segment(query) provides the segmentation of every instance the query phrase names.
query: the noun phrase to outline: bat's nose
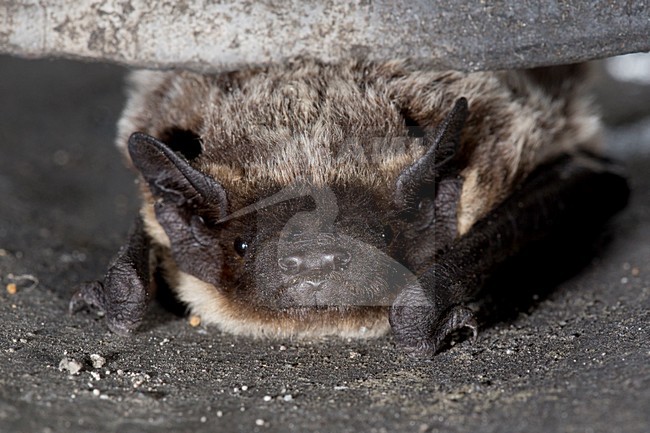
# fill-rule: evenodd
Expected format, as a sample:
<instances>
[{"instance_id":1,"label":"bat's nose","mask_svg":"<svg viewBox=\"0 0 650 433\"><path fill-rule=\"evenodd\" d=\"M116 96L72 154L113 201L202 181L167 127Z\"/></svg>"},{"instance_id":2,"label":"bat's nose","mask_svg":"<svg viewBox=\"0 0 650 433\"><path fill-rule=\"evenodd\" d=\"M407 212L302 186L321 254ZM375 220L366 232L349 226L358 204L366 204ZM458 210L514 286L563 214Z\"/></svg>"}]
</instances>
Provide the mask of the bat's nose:
<instances>
[{"instance_id":1,"label":"bat's nose","mask_svg":"<svg viewBox=\"0 0 650 433\"><path fill-rule=\"evenodd\" d=\"M294 251L279 258L278 263L279 267L284 274L288 276L296 276L305 273L311 273L315 272L326 273L343 270L347 268L352 258L350 253L342 248L333 246L326 248L320 248L316 250L308 250L306 249Z\"/></svg>"}]
</instances>

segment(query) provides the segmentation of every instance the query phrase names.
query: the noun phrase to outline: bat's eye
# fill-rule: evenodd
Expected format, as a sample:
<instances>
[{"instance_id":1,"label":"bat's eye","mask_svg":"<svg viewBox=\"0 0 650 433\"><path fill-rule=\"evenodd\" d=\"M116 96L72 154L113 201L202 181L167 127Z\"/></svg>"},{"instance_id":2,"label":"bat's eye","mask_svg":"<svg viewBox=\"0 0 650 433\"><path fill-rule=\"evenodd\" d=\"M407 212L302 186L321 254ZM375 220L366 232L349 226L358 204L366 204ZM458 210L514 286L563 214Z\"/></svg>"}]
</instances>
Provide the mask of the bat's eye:
<instances>
[{"instance_id":1,"label":"bat's eye","mask_svg":"<svg viewBox=\"0 0 650 433\"><path fill-rule=\"evenodd\" d=\"M382 238L385 243L388 244L392 241L394 234L393 230L392 230L391 226L387 225L383 226L383 231L381 235Z\"/></svg>"},{"instance_id":2,"label":"bat's eye","mask_svg":"<svg viewBox=\"0 0 650 433\"><path fill-rule=\"evenodd\" d=\"M234 248L238 255L242 257L245 255L247 250L249 246L248 242L239 237L237 237L234 242Z\"/></svg>"}]
</instances>

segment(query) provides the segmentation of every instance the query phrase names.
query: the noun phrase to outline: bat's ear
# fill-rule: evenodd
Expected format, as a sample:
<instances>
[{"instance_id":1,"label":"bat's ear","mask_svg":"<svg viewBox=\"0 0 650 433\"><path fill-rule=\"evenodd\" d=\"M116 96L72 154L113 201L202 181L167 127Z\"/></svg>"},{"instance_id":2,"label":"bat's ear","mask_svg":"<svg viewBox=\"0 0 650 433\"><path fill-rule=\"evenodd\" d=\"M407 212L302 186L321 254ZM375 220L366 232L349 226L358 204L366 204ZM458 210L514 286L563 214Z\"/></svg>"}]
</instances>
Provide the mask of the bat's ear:
<instances>
[{"instance_id":1,"label":"bat's ear","mask_svg":"<svg viewBox=\"0 0 650 433\"><path fill-rule=\"evenodd\" d=\"M217 221L227 214L227 195L221 184L208 175L192 167L186 159L169 148L166 144L144 133L133 133L129 139L128 148L134 166L139 170L156 199L155 208L156 218L167 234L171 242L172 255L181 270L205 281L216 285L218 281L217 270L221 261L221 250L215 233L206 227L205 220Z\"/></svg>"},{"instance_id":2,"label":"bat's ear","mask_svg":"<svg viewBox=\"0 0 650 433\"><path fill-rule=\"evenodd\" d=\"M136 132L129 137L128 150L134 165L140 172L148 184L153 195L166 201L172 202L178 206L194 210L199 214L206 212L213 214L217 219L225 216L227 209L227 199L225 190L216 180L192 167L186 159L172 150L164 143L149 135Z\"/></svg>"},{"instance_id":3,"label":"bat's ear","mask_svg":"<svg viewBox=\"0 0 650 433\"><path fill-rule=\"evenodd\" d=\"M429 196L435 189L440 180L450 176L456 175L459 170L460 138L461 132L468 114L468 107L466 98L459 98L451 111L439 126L434 129L425 132L424 145L429 148L420 159L403 171L397 179L396 192L396 201L405 206L416 204L425 196Z\"/></svg>"},{"instance_id":4,"label":"bat's ear","mask_svg":"<svg viewBox=\"0 0 650 433\"><path fill-rule=\"evenodd\" d=\"M462 182L460 174L464 164L462 156L460 139L463 127L468 116L468 101L462 96L455 103L452 109L439 126L432 130L425 131L424 142L428 148L424 155L400 174L396 182L395 202L398 208L403 212L413 231L414 239L421 239L427 231L436 235L435 242L441 248L456 236L456 210L460 197ZM432 253L428 251L424 255Z\"/></svg>"}]
</instances>

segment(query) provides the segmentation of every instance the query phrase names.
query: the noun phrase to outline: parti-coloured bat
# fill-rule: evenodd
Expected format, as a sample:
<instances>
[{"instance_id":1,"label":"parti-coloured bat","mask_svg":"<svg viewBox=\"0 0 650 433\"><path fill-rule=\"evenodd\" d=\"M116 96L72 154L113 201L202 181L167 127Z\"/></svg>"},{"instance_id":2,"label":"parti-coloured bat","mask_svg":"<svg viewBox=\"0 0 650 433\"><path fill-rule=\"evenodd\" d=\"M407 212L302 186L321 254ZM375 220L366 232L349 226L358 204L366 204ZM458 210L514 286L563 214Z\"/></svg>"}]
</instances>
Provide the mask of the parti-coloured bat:
<instances>
[{"instance_id":1,"label":"parti-coloured bat","mask_svg":"<svg viewBox=\"0 0 650 433\"><path fill-rule=\"evenodd\" d=\"M72 312L91 305L104 311L110 330L124 335L138 328L154 290L153 271L159 269L177 297L205 322L232 333L261 337L338 335L346 337L374 337L392 330L397 343L409 351L433 355L452 332L465 329L476 335L477 322L467 303L497 266L529 244L575 226L602 223L626 204L628 183L607 160L595 155L601 126L582 90L583 69L576 65L532 70L469 73L426 70L404 61L377 63L354 61L336 65L301 59L282 64L214 74L199 74L186 71L138 71L131 76L131 96L119 125L118 146L139 174L143 204L129 241L110 265L103 281L84 284L70 302Z\"/></svg>"}]
</instances>

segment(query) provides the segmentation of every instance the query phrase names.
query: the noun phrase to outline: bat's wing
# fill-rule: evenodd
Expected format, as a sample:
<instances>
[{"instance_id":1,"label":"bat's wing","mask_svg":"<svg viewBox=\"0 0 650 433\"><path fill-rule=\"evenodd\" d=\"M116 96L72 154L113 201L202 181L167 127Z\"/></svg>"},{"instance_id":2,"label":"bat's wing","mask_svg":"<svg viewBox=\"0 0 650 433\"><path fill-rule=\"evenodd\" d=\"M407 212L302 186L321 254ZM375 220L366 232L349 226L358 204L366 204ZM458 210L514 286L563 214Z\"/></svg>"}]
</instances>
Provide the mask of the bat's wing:
<instances>
[{"instance_id":1,"label":"bat's wing","mask_svg":"<svg viewBox=\"0 0 650 433\"><path fill-rule=\"evenodd\" d=\"M446 253L430 268L421 275L419 287L405 289L397 298L390 312L391 325L398 342L408 349L427 354L435 354L445 338L455 331L466 328L476 335L477 325L472 312L462 304L475 294L496 266L532 242L545 239L560 231L582 229L586 226L597 227L626 205L629 193L627 181L609 160L587 153L580 153L575 155L565 155L537 169L499 206L478 222L464 235L454 242Z\"/></svg>"},{"instance_id":2,"label":"bat's wing","mask_svg":"<svg viewBox=\"0 0 650 433\"><path fill-rule=\"evenodd\" d=\"M144 230L142 219L138 217L130 235L128 244L122 247L106 272L103 282L95 281L83 284L73 296L69 305L70 312L73 313L87 307L94 307L105 313L107 324L110 330L118 334L126 334L136 329L141 322L146 310L151 293L150 286L149 255L150 241Z\"/></svg>"}]
</instances>

